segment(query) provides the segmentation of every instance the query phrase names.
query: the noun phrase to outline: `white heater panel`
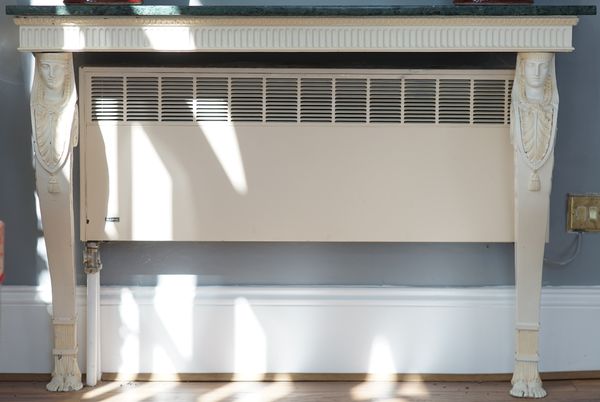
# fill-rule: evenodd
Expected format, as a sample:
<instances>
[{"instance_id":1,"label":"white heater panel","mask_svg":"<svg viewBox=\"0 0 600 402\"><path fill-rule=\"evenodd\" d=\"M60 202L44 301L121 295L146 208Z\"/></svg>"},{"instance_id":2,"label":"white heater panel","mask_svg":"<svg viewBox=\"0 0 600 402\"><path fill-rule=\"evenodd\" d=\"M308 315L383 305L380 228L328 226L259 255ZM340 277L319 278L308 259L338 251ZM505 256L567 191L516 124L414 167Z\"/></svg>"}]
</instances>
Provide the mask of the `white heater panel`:
<instances>
[{"instance_id":1,"label":"white heater panel","mask_svg":"<svg viewBox=\"0 0 600 402\"><path fill-rule=\"evenodd\" d=\"M205 76L194 70L140 73L135 77L104 70L83 69L84 88L96 88L91 84L114 77L109 86L111 99L84 98L82 134L82 240L141 241L314 241L425 242L514 242L513 217L513 149L510 143L508 120L509 73L482 72L482 77L465 72L445 73L442 80L433 73L395 76L365 72L326 77L322 71L312 75L274 74L264 75L221 72ZM123 93L115 89L115 82L123 82ZM111 109L102 112L96 105L107 104ZM150 105L146 111L138 105Z\"/></svg>"}]
</instances>

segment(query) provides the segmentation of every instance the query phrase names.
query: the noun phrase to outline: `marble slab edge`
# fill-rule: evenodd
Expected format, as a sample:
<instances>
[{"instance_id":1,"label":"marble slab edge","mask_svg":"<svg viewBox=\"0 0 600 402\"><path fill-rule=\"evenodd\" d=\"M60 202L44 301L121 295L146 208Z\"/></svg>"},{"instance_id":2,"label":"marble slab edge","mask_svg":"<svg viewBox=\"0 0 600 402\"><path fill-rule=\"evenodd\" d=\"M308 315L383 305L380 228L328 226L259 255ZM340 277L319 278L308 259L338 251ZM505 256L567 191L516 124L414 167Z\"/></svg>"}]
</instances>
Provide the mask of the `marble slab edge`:
<instances>
[{"instance_id":1,"label":"marble slab edge","mask_svg":"<svg viewBox=\"0 0 600 402\"><path fill-rule=\"evenodd\" d=\"M223 17L459 17L488 16L493 17L526 16L530 17L539 16L568 16L597 15L596 6L538 6L526 5L492 6L346 6L181 6L127 5L79 5L57 6L28 6L6 5L6 14L16 16L87 16L91 17L98 16L108 17L129 16L190 16Z\"/></svg>"}]
</instances>

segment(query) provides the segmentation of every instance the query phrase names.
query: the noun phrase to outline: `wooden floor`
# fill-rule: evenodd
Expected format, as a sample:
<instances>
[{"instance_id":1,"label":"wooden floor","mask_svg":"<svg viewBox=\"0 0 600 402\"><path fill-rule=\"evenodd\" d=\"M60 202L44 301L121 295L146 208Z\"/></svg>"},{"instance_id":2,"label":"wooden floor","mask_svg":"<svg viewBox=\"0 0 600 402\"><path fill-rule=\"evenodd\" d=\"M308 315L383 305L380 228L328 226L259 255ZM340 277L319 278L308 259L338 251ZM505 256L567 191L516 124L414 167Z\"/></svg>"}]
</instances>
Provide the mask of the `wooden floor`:
<instances>
[{"instance_id":1,"label":"wooden floor","mask_svg":"<svg viewBox=\"0 0 600 402\"><path fill-rule=\"evenodd\" d=\"M509 386L508 382L486 382L482 383L464 382L406 382L402 383L382 382L359 383L355 382L280 382L263 383L241 382L222 383L156 382L103 382L93 388L86 387L80 391L71 393L52 393L45 391L45 383L37 382L0 382L0 402L11 401L54 401L69 402L74 401L97 402L254 402L337 402L360 401L395 402L416 402L427 401L462 402L517 401L508 395ZM545 387L549 394L543 402L600 402L600 380L568 380L566 381L545 381Z\"/></svg>"}]
</instances>

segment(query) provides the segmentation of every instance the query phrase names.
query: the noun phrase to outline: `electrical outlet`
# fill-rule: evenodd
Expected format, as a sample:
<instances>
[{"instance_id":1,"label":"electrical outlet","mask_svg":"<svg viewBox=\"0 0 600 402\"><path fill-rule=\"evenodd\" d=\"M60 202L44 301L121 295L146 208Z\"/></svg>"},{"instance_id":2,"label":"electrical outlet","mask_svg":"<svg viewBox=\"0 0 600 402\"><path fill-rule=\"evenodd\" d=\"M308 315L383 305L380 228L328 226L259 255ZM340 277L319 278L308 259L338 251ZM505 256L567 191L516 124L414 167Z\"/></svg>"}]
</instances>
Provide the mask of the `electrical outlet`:
<instances>
[{"instance_id":1,"label":"electrical outlet","mask_svg":"<svg viewBox=\"0 0 600 402\"><path fill-rule=\"evenodd\" d=\"M600 194L584 195L578 195L568 194L568 200L567 223L567 230L570 232L600 232Z\"/></svg>"}]
</instances>

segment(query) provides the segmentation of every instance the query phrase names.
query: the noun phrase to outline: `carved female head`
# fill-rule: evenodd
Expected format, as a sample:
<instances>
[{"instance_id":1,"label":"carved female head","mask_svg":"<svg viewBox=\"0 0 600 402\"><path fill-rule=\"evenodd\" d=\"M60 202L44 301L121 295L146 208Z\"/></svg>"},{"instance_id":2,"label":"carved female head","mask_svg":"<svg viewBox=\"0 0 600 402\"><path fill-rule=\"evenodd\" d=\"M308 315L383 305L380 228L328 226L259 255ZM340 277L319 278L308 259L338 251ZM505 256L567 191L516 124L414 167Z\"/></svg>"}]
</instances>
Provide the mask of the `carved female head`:
<instances>
[{"instance_id":1,"label":"carved female head","mask_svg":"<svg viewBox=\"0 0 600 402\"><path fill-rule=\"evenodd\" d=\"M517 71L518 83L515 87L520 95L519 99L535 103L549 104L554 102L553 98L558 97L555 93L555 83L553 75L553 61L554 55L551 53L520 53L518 59L518 64Z\"/></svg>"},{"instance_id":2,"label":"carved female head","mask_svg":"<svg viewBox=\"0 0 600 402\"><path fill-rule=\"evenodd\" d=\"M69 96L73 86L70 66L71 60L70 55L63 53L41 53L36 56L36 74L39 74L35 81L34 88L35 96L40 97L47 103L64 102Z\"/></svg>"},{"instance_id":3,"label":"carved female head","mask_svg":"<svg viewBox=\"0 0 600 402\"><path fill-rule=\"evenodd\" d=\"M66 68L65 63L60 60L54 60L50 58L45 58L42 60L40 60L40 74L46 86L52 89L58 89L62 87L64 83L64 76Z\"/></svg>"},{"instance_id":4,"label":"carved female head","mask_svg":"<svg viewBox=\"0 0 600 402\"><path fill-rule=\"evenodd\" d=\"M544 86L548 78L550 71L550 65L553 55L550 53L529 53L524 59L523 73L524 73L526 85L535 88L539 88Z\"/></svg>"}]
</instances>

